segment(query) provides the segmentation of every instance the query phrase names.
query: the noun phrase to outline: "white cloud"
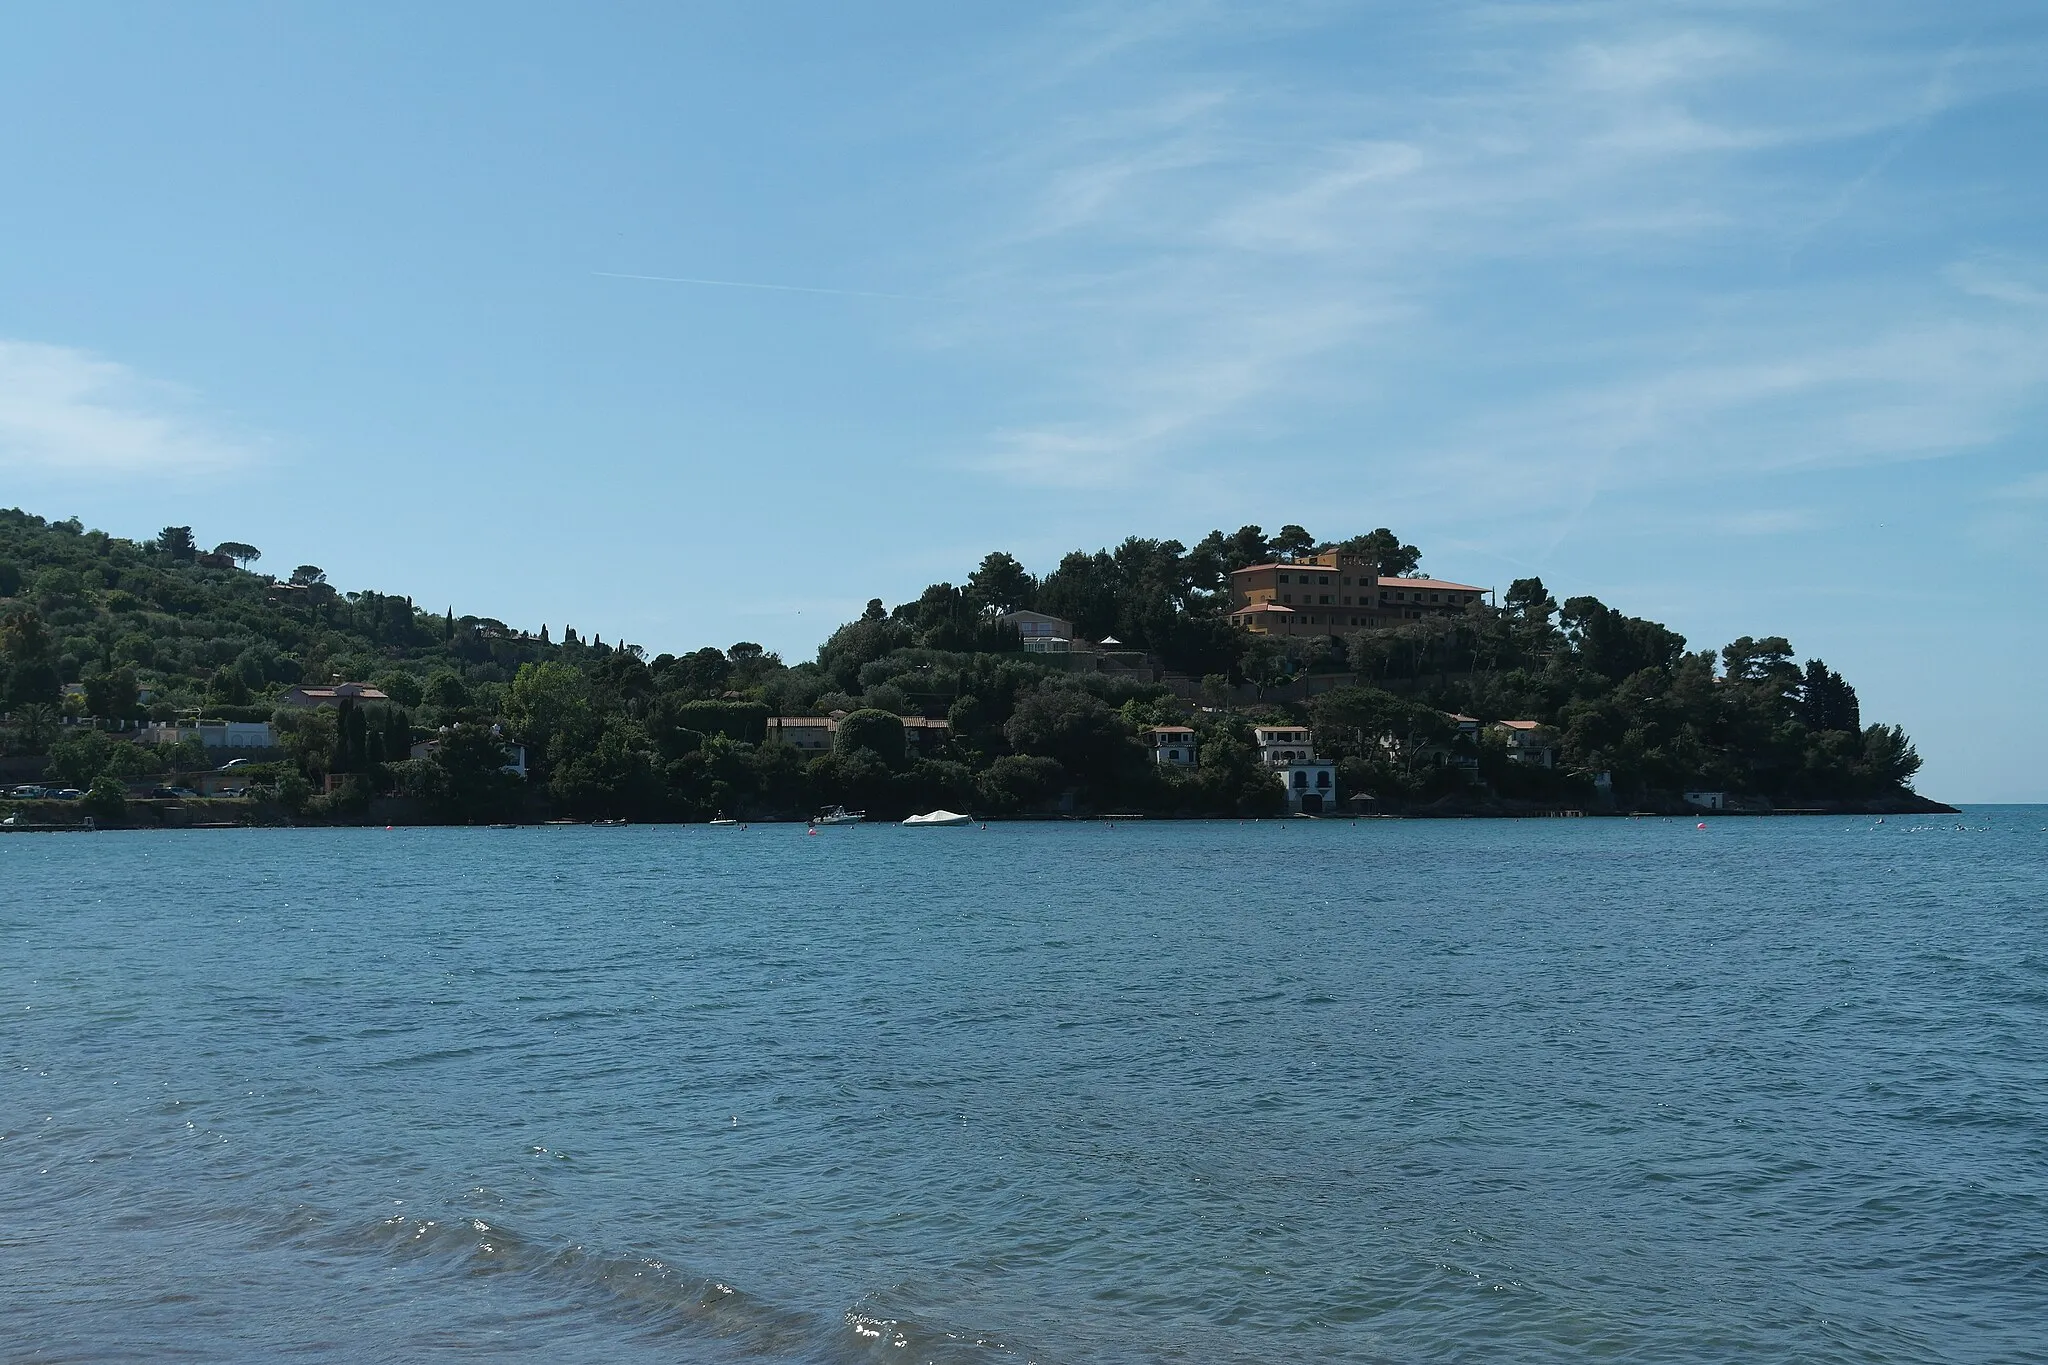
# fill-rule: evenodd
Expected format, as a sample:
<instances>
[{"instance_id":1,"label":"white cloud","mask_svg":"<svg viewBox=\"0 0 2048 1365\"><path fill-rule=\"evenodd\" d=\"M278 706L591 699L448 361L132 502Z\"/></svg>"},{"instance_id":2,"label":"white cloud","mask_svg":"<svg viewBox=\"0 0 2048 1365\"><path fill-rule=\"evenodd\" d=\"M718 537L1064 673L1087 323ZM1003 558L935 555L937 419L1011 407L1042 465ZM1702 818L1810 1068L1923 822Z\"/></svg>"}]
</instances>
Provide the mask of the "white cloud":
<instances>
[{"instance_id":1,"label":"white cloud","mask_svg":"<svg viewBox=\"0 0 2048 1365\"><path fill-rule=\"evenodd\" d=\"M178 473L211 471L247 462L251 453L246 446L223 435L192 413L190 396L175 387L145 378L127 367L76 348L0 339L0 468L16 471L95 476L141 473Z\"/></svg>"},{"instance_id":2,"label":"white cloud","mask_svg":"<svg viewBox=\"0 0 2048 1365\"><path fill-rule=\"evenodd\" d=\"M1061 87L1058 117L1035 123L987 172L1003 220L966 271L986 309L946 340L1017 350L1041 378L1018 414L965 462L1023 483L1104 487L1219 470L1246 435L1331 434L1349 423L1375 448L1422 456L1452 450L1472 475L1531 488L1563 478L1582 495L1616 478L1663 477L1707 457L1755 469L1945 453L1998 437L2045 381L2043 329L1984 320L1954 295L1824 287L1792 269L1822 263L1836 230L1897 209L1884 183L1900 148L1957 105L2042 78L1995 58L1843 25L1821 36L1779 13L1742 6L1633 6L1449 7L1401 20L1377 67L1371 30L1331 39L1348 59L1262 66L1218 33L1243 19L1252 38L1271 36L1258 18L1209 4L1194 24L1166 24L1160 10L1077 44L1087 83ZM2031 286L1975 267L1950 277L1974 294L2022 302ZM1475 375L1464 395L1409 391L1463 370ZM1725 274L1738 257L1743 290L1730 308ZM1294 24L1329 19L1330 6L1291 10ZM1495 297L1516 291L1507 319L1496 316Z\"/></svg>"},{"instance_id":3,"label":"white cloud","mask_svg":"<svg viewBox=\"0 0 2048 1365\"><path fill-rule=\"evenodd\" d=\"M1953 263L1944 272L1945 277L1958 288L1971 295L2009 304L2031 307L2048 306L2048 268L2037 262L2014 256L1986 254Z\"/></svg>"}]
</instances>

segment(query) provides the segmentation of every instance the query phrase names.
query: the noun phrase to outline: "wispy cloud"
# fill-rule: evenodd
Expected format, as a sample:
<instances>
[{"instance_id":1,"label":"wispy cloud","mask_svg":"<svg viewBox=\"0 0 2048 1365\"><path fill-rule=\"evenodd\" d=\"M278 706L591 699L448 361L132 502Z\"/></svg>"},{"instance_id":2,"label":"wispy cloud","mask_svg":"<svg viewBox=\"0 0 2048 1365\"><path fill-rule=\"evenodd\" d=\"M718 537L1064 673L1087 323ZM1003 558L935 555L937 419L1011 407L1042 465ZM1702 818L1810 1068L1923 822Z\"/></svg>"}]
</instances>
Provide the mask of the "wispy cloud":
<instances>
[{"instance_id":1,"label":"wispy cloud","mask_svg":"<svg viewBox=\"0 0 2048 1365\"><path fill-rule=\"evenodd\" d=\"M2004 303L2030 307L2048 306L2048 264L2008 254L1982 254L1952 264L1944 272L1946 278L1958 288L1971 295Z\"/></svg>"},{"instance_id":2,"label":"wispy cloud","mask_svg":"<svg viewBox=\"0 0 2048 1365\"><path fill-rule=\"evenodd\" d=\"M1894 209L1883 173L1939 116L1997 89L2043 80L1960 42L1853 42L1792 30L1751 6L1448 6L1405 20L1312 4L1270 24L1213 4L1177 24L1157 10L1077 36L1058 115L1018 140L987 172L1004 220L963 275L962 295L988 300L974 340L1034 352L1042 383L966 463L1022 483L1094 487L1232 471L1232 446L1298 436L1321 451L1349 447L1460 460L1467 475L1552 498L1590 497L1610 480L1692 475L1705 459L1750 469L1944 454L1997 436L2046 381L2047 332L2029 322L1983 318L1956 294L1848 289L1794 272L1843 224ZM1969 266L1950 278L1972 294L2024 302L2032 287L2012 272ZM1237 21L1263 42L1288 24L1289 59L1267 66L1219 36ZM1374 65L1374 25L1401 26L1393 61ZM1322 22L1345 61L1304 59Z\"/></svg>"},{"instance_id":3,"label":"wispy cloud","mask_svg":"<svg viewBox=\"0 0 2048 1365\"><path fill-rule=\"evenodd\" d=\"M2048 500L2048 470L2010 484L1999 490L1997 496L2002 499L2035 500Z\"/></svg>"},{"instance_id":4,"label":"wispy cloud","mask_svg":"<svg viewBox=\"0 0 2048 1365\"><path fill-rule=\"evenodd\" d=\"M190 396L176 387L145 378L126 366L70 347L0 339L0 467L17 472L98 476L122 474L210 471L244 463L252 457L250 446L220 433L194 413Z\"/></svg>"}]
</instances>

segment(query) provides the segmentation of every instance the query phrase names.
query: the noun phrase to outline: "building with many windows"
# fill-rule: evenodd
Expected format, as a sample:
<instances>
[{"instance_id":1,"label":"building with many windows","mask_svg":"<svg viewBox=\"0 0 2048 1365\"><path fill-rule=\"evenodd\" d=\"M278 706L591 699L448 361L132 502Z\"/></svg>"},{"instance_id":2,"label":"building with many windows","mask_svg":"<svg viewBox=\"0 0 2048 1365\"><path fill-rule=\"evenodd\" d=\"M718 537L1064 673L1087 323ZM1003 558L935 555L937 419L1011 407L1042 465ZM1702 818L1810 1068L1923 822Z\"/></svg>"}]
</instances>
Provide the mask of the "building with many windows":
<instances>
[{"instance_id":1,"label":"building with many windows","mask_svg":"<svg viewBox=\"0 0 2048 1365\"><path fill-rule=\"evenodd\" d=\"M1461 615L1481 602L1489 589L1437 579L1382 577L1367 558L1335 549L1301 560L1250 566L1231 572L1229 621L1253 632L1289 636L1333 635L1427 617Z\"/></svg>"}]
</instances>

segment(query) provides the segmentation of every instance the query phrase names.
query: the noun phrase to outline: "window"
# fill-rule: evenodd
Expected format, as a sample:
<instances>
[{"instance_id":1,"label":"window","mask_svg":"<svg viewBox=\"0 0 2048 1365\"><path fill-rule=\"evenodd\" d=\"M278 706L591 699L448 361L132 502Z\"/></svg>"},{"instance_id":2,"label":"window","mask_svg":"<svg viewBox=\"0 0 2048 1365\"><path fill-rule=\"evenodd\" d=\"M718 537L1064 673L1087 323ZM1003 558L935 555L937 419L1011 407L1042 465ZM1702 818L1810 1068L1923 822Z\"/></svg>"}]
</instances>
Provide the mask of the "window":
<instances>
[{"instance_id":1,"label":"window","mask_svg":"<svg viewBox=\"0 0 2048 1365\"><path fill-rule=\"evenodd\" d=\"M1318 578L1319 585L1327 586L1331 582L1329 575L1323 575Z\"/></svg>"},{"instance_id":2,"label":"window","mask_svg":"<svg viewBox=\"0 0 2048 1365\"><path fill-rule=\"evenodd\" d=\"M1352 605L1352 598L1348 595L1343 597L1343 605L1348 606Z\"/></svg>"},{"instance_id":3,"label":"window","mask_svg":"<svg viewBox=\"0 0 2048 1365\"><path fill-rule=\"evenodd\" d=\"M1284 572L1277 575L1277 581L1284 584L1288 582L1288 576Z\"/></svg>"},{"instance_id":4,"label":"window","mask_svg":"<svg viewBox=\"0 0 2048 1365\"><path fill-rule=\"evenodd\" d=\"M1430 596L1430 601L1435 602L1439 600L1439 594L1433 593Z\"/></svg>"},{"instance_id":5,"label":"window","mask_svg":"<svg viewBox=\"0 0 2048 1365\"><path fill-rule=\"evenodd\" d=\"M1319 604L1324 605L1329 605L1332 599L1330 595L1325 594L1318 597Z\"/></svg>"},{"instance_id":6,"label":"window","mask_svg":"<svg viewBox=\"0 0 2048 1365\"><path fill-rule=\"evenodd\" d=\"M1307 776L1305 772L1296 771L1293 775L1293 786L1297 789L1305 789L1307 786Z\"/></svg>"},{"instance_id":7,"label":"window","mask_svg":"<svg viewBox=\"0 0 2048 1365\"><path fill-rule=\"evenodd\" d=\"M1331 784L1329 771L1319 771L1316 776L1316 787L1325 789L1329 788Z\"/></svg>"}]
</instances>

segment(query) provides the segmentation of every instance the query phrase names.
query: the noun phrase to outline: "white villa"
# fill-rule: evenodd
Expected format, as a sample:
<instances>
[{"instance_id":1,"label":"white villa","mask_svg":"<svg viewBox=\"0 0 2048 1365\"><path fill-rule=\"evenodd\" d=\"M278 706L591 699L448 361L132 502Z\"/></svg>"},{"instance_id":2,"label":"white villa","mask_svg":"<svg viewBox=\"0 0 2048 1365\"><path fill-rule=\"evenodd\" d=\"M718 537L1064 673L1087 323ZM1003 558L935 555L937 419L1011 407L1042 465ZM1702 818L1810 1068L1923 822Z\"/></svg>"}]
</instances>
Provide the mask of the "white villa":
<instances>
[{"instance_id":1,"label":"white villa","mask_svg":"<svg viewBox=\"0 0 2048 1365\"><path fill-rule=\"evenodd\" d=\"M1335 765L1333 761L1320 759L1314 754L1310 732L1305 726L1255 726L1253 732L1262 763L1275 774L1285 790L1290 814L1321 814L1334 810L1336 805Z\"/></svg>"},{"instance_id":2,"label":"white villa","mask_svg":"<svg viewBox=\"0 0 2048 1365\"><path fill-rule=\"evenodd\" d=\"M1194 729L1184 726L1155 726L1145 733L1156 765L1171 767L1194 767L1198 761L1197 738Z\"/></svg>"}]
</instances>

